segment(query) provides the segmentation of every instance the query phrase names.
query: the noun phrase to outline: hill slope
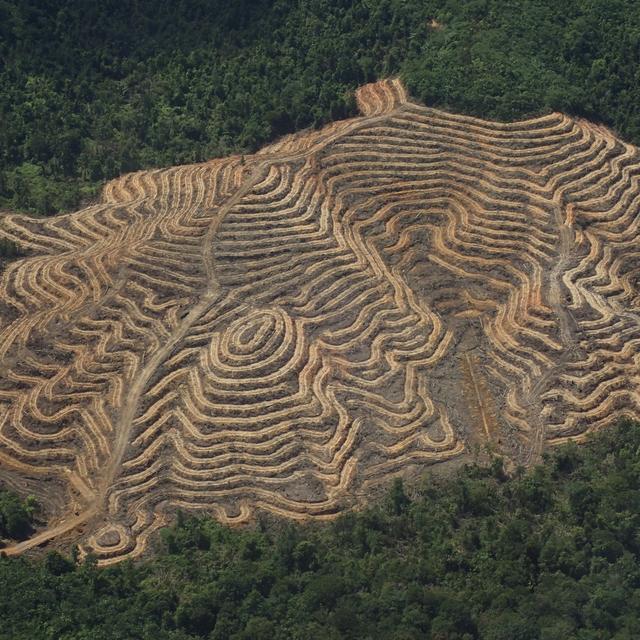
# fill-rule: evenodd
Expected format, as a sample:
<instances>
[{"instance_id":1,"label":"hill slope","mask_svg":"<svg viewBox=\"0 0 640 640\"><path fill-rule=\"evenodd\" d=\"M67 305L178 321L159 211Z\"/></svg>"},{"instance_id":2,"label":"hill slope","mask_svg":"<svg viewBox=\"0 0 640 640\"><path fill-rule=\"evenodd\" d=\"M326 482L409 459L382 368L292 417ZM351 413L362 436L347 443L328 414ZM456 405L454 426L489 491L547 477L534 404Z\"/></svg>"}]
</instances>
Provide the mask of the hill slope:
<instances>
[{"instance_id":1,"label":"hill slope","mask_svg":"<svg viewBox=\"0 0 640 640\"><path fill-rule=\"evenodd\" d=\"M0 340L0 478L18 489L28 488L51 507L50 528L7 552L17 553L58 536L82 537L82 550L95 552L103 564L143 552L149 536L176 507L209 511L223 522L243 522L262 509L293 518L330 518L367 494L372 485L421 465L460 459L487 445L517 463L536 461L545 446L576 439L621 415L637 416L637 304L638 150L598 127L558 114L507 125L454 115L408 103L403 86L395 80L362 87L356 95L362 115L309 134L289 137L251 156L127 175L106 185L101 204L45 222L8 214L0 219L0 235L32 254L8 267L2 277Z\"/></svg>"}]
</instances>

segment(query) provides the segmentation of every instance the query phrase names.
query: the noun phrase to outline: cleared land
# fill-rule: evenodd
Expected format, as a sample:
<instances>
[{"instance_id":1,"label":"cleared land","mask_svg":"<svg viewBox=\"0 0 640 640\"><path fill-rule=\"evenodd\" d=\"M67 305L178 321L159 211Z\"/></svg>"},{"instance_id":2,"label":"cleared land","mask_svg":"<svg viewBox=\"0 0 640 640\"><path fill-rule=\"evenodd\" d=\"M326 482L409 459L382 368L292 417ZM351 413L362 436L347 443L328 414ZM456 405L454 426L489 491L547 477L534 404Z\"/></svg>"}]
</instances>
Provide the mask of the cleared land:
<instances>
[{"instance_id":1,"label":"cleared land","mask_svg":"<svg viewBox=\"0 0 640 640\"><path fill-rule=\"evenodd\" d=\"M35 493L50 510L50 527L6 552L18 553L58 537L80 541L81 551L96 553L102 565L144 552L149 537L177 508L206 511L229 523L244 522L261 509L292 518L330 518L366 495L371 485L419 466L461 458L483 444L522 464L536 460L545 446L578 439L623 415L638 417L639 299L640 152L601 128L557 114L507 125L450 114L409 103L398 80L363 86L357 95L362 116L312 133L288 137L254 155L122 176L106 186L101 203L72 214L42 221L12 214L0 217L0 236L17 242L30 256L7 266L0 282L0 479L19 490Z\"/></svg>"}]
</instances>

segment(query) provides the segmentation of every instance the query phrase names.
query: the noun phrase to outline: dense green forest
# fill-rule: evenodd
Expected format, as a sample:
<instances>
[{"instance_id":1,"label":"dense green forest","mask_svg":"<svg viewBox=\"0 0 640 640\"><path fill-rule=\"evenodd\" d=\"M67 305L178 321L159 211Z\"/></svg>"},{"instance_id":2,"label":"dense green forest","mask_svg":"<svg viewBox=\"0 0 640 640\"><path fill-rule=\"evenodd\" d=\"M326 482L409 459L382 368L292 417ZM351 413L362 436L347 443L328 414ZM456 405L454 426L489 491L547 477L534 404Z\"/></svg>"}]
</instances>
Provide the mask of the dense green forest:
<instances>
[{"instance_id":1,"label":"dense green forest","mask_svg":"<svg viewBox=\"0 0 640 640\"><path fill-rule=\"evenodd\" d=\"M255 528L229 529L210 520L181 517L173 528L161 532L162 550L152 559L97 570L90 558L79 567L70 558L51 552L43 560L0 559L0 638L15 640L133 640L139 639L294 640L388 639L399 640L633 640L640 636L640 424L624 423L603 433L585 447L563 446L537 467L508 479L498 458L489 466L468 466L450 478L427 477L411 492L396 481L385 500L358 513L348 513L331 524L302 526L262 521Z\"/></svg>"},{"instance_id":2,"label":"dense green forest","mask_svg":"<svg viewBox=\"0 0 640 640\"><path fill-rule=\"evenodd\" d=\"M86 0L0 0L0 207L49 214L91 198L102 181L133 169L189 162L252 149L281 134L344 117L355 110L350 92L359 84L399 72L414 96L428 104L488 117L510 119L558 109L606 122L627 139L640 144L640 11L635 0L283 0L150 0L90 2Z\"/></svg>"}]
</instances>

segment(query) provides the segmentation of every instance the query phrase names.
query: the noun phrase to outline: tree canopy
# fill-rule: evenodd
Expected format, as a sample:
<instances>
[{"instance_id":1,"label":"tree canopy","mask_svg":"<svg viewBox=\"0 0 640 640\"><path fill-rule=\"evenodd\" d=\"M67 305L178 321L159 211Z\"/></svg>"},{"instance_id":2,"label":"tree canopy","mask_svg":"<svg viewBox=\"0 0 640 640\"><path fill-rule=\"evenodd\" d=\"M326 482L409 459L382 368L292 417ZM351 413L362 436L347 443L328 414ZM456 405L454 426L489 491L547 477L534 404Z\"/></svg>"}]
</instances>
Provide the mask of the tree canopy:
<instances>
[{"instance_id":1,"label":"tree canopy","mask_svg":"<svg viewBox=\"0 0 640 640\"><path fill-rule=\"evenodd\" d=\"M400 73L415 98L435 106L491 118L514 119L555 109L582 115L612 125L623 138L640 143L640 13L634 0L519 0L309 0L301 3L288 0L190 0L118 2L0 0L0 206L50 215L92 197L101 181L140 168L198 161L235 152L247 152L280 135L347 116L355 111L351 93L358 84Z\"/></svg>"},{"instance_id":2,"label":"tree canopy","mask_svg":"<svg viewBox=\"0 0 640 640\"><path fill-rule=\"evenodd\" d=\"M35 500L32 496L23 501L13 492L4 489L0 486L0 547L1 549L1 538L14 539L23 539L28 537L32 533L37 509L37 504Z\"/></svg>"}]
</instances>

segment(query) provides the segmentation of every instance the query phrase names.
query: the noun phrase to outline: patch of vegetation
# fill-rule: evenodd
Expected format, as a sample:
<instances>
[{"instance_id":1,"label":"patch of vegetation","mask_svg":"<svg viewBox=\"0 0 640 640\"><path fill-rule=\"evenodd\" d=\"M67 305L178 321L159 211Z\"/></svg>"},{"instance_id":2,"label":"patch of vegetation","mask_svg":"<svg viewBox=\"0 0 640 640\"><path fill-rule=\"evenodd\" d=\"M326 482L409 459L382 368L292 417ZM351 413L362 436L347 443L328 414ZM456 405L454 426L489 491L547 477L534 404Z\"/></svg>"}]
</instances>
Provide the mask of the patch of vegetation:
<instances>
[{"instance_id":1,"label":"patch of vegetation","mask_svg":"<svg viewBox=\"0 0 640 640\"><path fill-rule=\"evenodd\" d=\"M564 446L548 457L542 465L507 479L500 459L485 467L470 465L448 480L429 477L410 495L398 480L382 504L344 516L332 524L307 526L262 524L253 529L228 529L207 518L180 518L175 526L162 532L163 551L154 559L98 570L90 558L81 566L54 552L42 560L0 559L0 637L15 640L41 638L61 640L207 639L258 640L294 639L495 640L625 640L640 637L640 423L625 423L600 435L585 447Z\"/></svg>"},{"instance_id":2,"label":"patch of vegetation","mask_svg":"<svg viewBox=\"0 0 640 640\"><path fill-rule=\"evenodd\" d=\"M360 84L400 72L413 95L429 104L491 118L512 119L558 109L605 122L630 141L640 144L640 45L640 13L634 0L439 0L272 0L191 0L116 2L0 0L0 206L45 214L72 207L94 196L101 181L138 168L170 165L251 150L284 133L344 117L355 112L350 92Z\"/></svg>"},{"instance_id":3,"label":"patch of vegetation","mask_svg":"<svg viewBox=\"0 0 640 640\"><path fill-rule=\"evenodd\" d=\"M3 260L7 261L23 256L24 254L20 247L15 242L10 240L6 238L0 238L0 264Z\"/></svg>"},{"instance_id":4,"label":"patch of vegetation","mask_svg":"<svg viewBox=\"0 0 640 640\"><path fill-rule=\"evenodd\" d=\"M35 498L29 496L23 501L17 495L0 487L0 539L5 538L16 540L21 540L27 538L32 533L35 522L35 518L38 507Z\"/></svg>"}]
</instances>

